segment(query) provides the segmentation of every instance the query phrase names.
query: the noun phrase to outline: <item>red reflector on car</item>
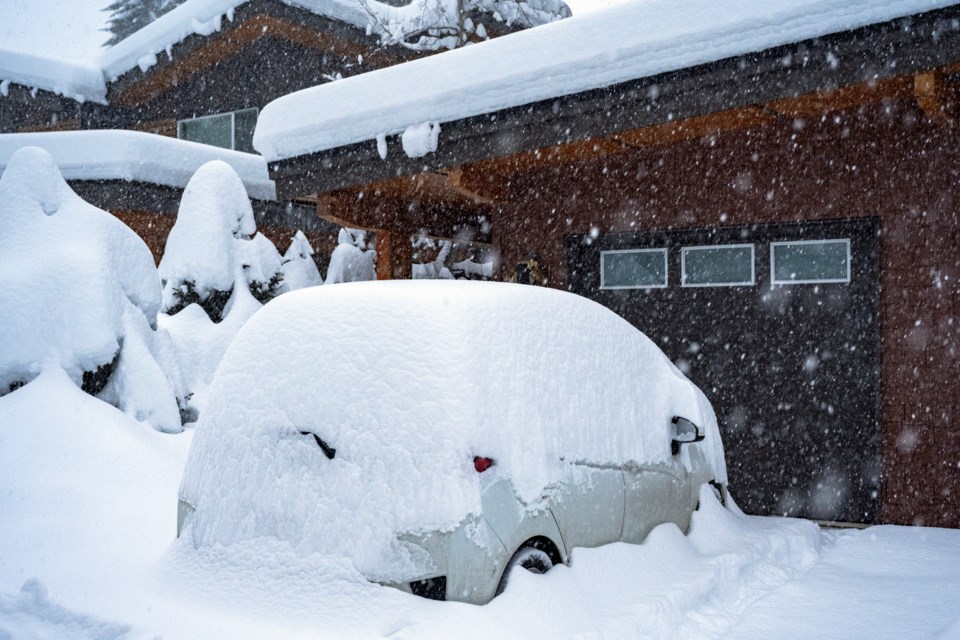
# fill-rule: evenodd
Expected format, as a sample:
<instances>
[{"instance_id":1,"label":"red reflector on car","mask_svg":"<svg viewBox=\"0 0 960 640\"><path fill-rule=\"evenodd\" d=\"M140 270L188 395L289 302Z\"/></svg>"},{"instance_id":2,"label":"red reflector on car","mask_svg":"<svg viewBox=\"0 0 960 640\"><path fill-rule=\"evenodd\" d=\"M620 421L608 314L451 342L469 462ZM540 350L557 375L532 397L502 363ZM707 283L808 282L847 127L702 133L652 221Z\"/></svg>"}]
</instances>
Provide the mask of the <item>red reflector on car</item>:
<instances>
[{"instance_id":1,"label":"red reflector on car","mask_svg":"<svg viewBox=\"0 0 960 640\"><path fill-rule=\"evenodd\" d=\"M474 457L474 464L475 468L478 473L482 473L494 465L494 460L486 457L481 457L477 456L479 457Z\"/></svg>"}]
</instances>

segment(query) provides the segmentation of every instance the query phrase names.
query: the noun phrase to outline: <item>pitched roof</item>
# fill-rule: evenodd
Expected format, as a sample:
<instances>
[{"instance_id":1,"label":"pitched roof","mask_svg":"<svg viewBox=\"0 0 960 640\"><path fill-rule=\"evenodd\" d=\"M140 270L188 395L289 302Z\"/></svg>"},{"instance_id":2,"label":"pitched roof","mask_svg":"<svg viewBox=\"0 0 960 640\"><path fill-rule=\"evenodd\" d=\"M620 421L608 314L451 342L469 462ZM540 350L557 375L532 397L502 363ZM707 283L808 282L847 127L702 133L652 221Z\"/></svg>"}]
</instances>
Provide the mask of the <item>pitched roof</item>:
<instances>
[{"instance_id":1,"label":"pitched roof","mask_svg":"<svg viewBox=\"0 0 960 640\"><path fill-rule=\"evenodd\" d=\"M6 134L0 135L0 174L2 174L10 157L20 148L34 146L43 148L51 154L65 179L72 181L122 180L183 188L197 169L211 160L222 160L228 163L239 175L250 197L261 200L273 200L275 196L274 183L269 179L266 162L261 156L138 131L116 130L88 130Z\"/></svg>"},{"instance_id":2,"label":"pitched roof","mask_svg":"<svg viewBox=\"0 0 960 640\"><path fill-rule=\"evenodd\" d=\"M565 96L871 25L956 4L954 0L693 0L635 0L475 45L296 92L270 103L260 114L253 146L270 161L296 157L404 132L426 122L444 123ZM806 64L803 60L783 60L785 66Z\"/></svg>"},{"instance_id":3,"label":"pitched roof","mask_svg":"<svg viewBox=\"0 0 960 640\"><path fill-rule=\"evenodd\" d=\"M0 49L0 82L11 82L60 94L82 102L87 100L107 104L106 84L138 66L144 71L156 63L158 55L172 56L172 47L194 34L208 36L220 31L233 20L235 9L253 0L188 0L88 61L80 62L57 59L46 56ZM283 3L381 35L393 25L417 24L426 18L416 2L398 8L376 0L278 0ZM525 0L532 7L530 11L517 13L515 6L506 19L513 19L523 26L533 26L570 13L561 0ZM514 0L476 0L478 6L499 16L518 3Z\"/></svg>"}]
</instances>

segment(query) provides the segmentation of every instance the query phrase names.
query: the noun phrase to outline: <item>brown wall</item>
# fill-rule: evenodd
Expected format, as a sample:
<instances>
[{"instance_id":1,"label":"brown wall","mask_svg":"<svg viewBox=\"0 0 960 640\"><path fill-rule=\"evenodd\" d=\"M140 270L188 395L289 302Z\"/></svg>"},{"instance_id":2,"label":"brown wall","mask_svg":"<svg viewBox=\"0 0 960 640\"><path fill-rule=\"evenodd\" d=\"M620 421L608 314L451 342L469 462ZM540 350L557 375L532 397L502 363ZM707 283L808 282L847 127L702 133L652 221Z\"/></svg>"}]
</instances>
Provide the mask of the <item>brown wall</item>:
<instances>
[{"instance_id":1,"label":"brown wall","mask_svg":"<svg viewBox=\"0 0 960 640\"><path fill-rule=\"evenodd\" d=\"M892 102L808 120L783 119L770 125L569 165L543 168L509 176L506 202L497 219L495 240L507 270L527 253L537 252L548 267L552 286L565 287L564 235L588 232L593 226L600 233L876 216L881 217L883 434L884 440L883 520L888 522L960 527L960 434L954 428L960 409L960 146L957 141L960 127L929 122L912 102Z\"/></svg>"}]
</instances>

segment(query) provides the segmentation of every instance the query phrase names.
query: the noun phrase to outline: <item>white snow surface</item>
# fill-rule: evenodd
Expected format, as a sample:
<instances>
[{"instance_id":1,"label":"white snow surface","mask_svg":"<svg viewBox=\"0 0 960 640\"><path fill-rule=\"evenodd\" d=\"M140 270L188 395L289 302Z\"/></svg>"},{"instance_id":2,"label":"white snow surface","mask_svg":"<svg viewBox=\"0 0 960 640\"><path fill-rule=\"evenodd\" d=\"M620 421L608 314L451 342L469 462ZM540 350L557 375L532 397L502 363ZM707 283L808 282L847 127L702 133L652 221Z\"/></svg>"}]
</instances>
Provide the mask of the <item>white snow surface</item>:
<instances>
[{"instance_id":1,"label":"white snow surface","mask_svg":"<svg viewBox=\"0 0 960 640\"><path fill-rule=\"evenodd\" d=\"M120 347L129 306L144 319L144 324L155 326L160 305L160 284L149 249L135 233L110 214L85 202L70 189L48 153L34 146L18 150L9 161L0 180L0 362L0 387L34 378L45 363L54 362L79 382L82 373L112 361Z\"/></svg>"},{"instance_id":2,"label":"white snow surface","mask_svg":"<svg viewBox=\"0 0 960 640\"><path fill-rule=\"evenodd\" d=\"M199 294L204 297L211 291L230 291L236 283L245 283L244 267L250 265L253 274L263 281L263 270L274 274L280 269L280 260L275 248L270 244L274 256L257 241L250 237L257 233L253 211L242 181L231 166L221 161L212 161L201 166L186 185L174 225L169 234L159 266L159 275L164 283L163 308L168 309L175 304L174 293L191 281Z\"/></svg>"},{"instance_id":3,"label":"white snow surface","mask_svg":"<svg viewBox=\"0 0 960 640\"><path fill-rule=\"evenodd\" d=\"M667 72L952 5L953 0L687 0L633 0L470 46L299 91L269 103L260 114L253 145L269 162L397 134L420 122L447 122Z\"/></svg>"},{"instance_id":4,"label":"white snow surface","mask_svg":"<svg viewBox=\"0 0 960 640\"><path fill-rule=\"evenodd\" d=\"M262 200L275 200L275 186L268 174L266 162L261 156L144 132L124 130L87 130L31 133L0 134L0 172L18 149L29 146L41 147L51 154L66 180L127 180L183 188L194 173L205 163L219 159L228 164L237 172L251 197Z\"/></svg>"},{"instance_id":5,"label":"white snow surface","mask_svg":"<svg viewBox=\"0 0 960 640\"><path fill-rule=\"evenodd\" d=\"M614 544L595 549L574 549L571 567L559 566L544 576L517 574L503 594L487 606L431 602L367 582L348 564L315 554L304 558L280 541L268 539L201 550L175 538L177 488L194 430L172 435L149 430L108 405L81 392L60 370L52 368L24 387L0 399L0 637L18 640L183 640L395 638L399 640L569 638L771 639L776 638L859 640L960 639L960 531L883 525L860 531L822 531L805 521L747 516L719 508L708 492L686 538L670 524L656 528L642 545Z\"/></svg>"},{"instance_id":6,"label":"white snow surface","mask_svg":"<svg viewBox=\"0 0 960 640\"><path fill-rule=\"evenodd\" d=\"M243 327L220 364L202 413L184 477L182 493L197 509L189 536L196 546L229 545L265 537L280 539L304 556L314 553L349 558L362 574L380 579L403 579L420 567L396 538L397 533L450 529L480 509L480 481L471 461L476 454L497 459L497 472L509 475L520 499L534 508L544 487L563 478L566 465L575 460L603 463L668 461L670 417L681 414L701 426L708 438L700 446L721 482L727 478L714 414L698 389L678 372L654 344L620 317L592 301L560 291L502 283L389 281L314 288L288 293L269 303ZM337 450L336 458L328 461L312 438L299 431L315 432Z\"/></svg>"},{"instance_id":7,"label":"white snow surface","mask_svg":"<svg viewBox=\"0 0 960 640\"><path fill-rule=\"evenodd\" d=\"M62 59L39 54L0 48L0 81L7 83L11 82L31 88L39 88L69 97L81 102L89 101L106 103L106 85L102 71L96 63Z\"/></svg>"},{"instance_id":8,"label":"white snow surface","mask_svg":"<svg viewBox=\"0 0 960 640\"><path fill-rule=\"evenodd\" d=\"M315 252L310 243L302 231L298 230L292 239L290 245L283 256L283 263L284 283L288 291L324 284L313 257Z\"/></svg>"}]
</instances>

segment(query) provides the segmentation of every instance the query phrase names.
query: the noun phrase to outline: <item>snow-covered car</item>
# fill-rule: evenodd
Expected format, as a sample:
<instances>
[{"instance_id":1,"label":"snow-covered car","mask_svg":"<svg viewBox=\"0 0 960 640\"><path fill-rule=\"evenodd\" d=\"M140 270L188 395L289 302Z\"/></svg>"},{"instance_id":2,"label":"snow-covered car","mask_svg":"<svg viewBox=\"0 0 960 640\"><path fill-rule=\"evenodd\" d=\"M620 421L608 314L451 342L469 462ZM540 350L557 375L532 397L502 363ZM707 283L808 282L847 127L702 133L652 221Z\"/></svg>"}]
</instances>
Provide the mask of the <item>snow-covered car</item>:
<instances>
[{"instance_id":1,"label":"snow-covered car","mask_svg":"<svg viewBox=\"0 0 960 640\"><path fill-rule=\"evenodd\" d=\"M282 295L255 314L235 338L218 370L197 427L180 492L178 534L182 543L198 547L274 539L303 555L317 553L345 558L368 579L431 598L486 604L503 588L514 567L542 572L569 560L571 549L622 541L639 544L653 527L669 522L686 531L703 487L712 485L720 499L726 498L726 470L715 416L706 398L648 338L608 309L573 294L538 287L483 282L391 281L318 287Z\"/></svg>"}]
</instances>

